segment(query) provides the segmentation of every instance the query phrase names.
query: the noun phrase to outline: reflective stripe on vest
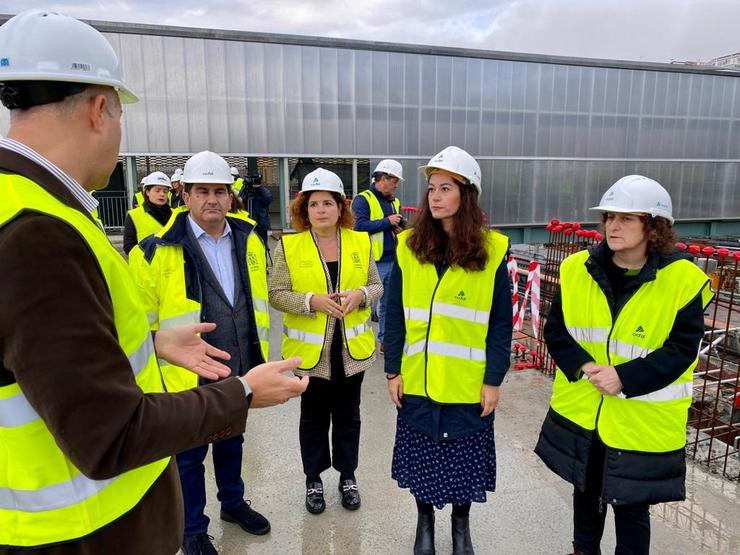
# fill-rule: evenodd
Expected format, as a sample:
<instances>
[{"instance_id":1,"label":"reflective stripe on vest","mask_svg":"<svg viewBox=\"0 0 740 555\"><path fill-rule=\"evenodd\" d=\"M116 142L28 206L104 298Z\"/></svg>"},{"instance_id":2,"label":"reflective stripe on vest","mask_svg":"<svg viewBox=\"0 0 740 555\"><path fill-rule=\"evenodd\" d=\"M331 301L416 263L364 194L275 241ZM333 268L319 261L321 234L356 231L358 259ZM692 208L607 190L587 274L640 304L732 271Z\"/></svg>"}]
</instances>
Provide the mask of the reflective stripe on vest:
<instances>
[{"instance_id":1,"label":"reflective stripe on vest","mask_svg":"<svg viewBox=\"0 0 740 555\"><path fill-rule=\"evenodd\" d=\"M17 383L0 387L0 522L0 545L31 547L54 544L81 538L116 520L136 506L168 465L169 457L105 480L93 480L83 475L60 449L48 428L28 401ZM2 174L0 178L0 190L3 200L0 204L0 228L25 210L47 214L66 223L75 230L88 246L100 269L111 299L117 339L130 364L133 378L144 393L163 392L162 384L145 312L141 308L127 265L96 224L80 212L62 203L30 180L11 174Z\"/></svg>"},{"instance_id":2,"label":"reflective stripe on vest","mask_svg":"<svg viewBox=\"0 0 740 555\"><path fill-rule=\"evenodd\" d=\"M370 190L366 190L358 193L367 200L370 211L369 220L383 220L386 216L379 201L375 194ZM370 235L372 250L375 261L378 261L383 256L384 248L384 230ZM394 213L400 213L400 201L397 197L391 203L394 208Z\"/></svg>"},{"instance_id":3,"label":"reflective stripe on vest","mask_svg":"<svg viewBox=\"0 0 740 555\"><path fill-rule=\"evenodd\" d=\"M149 263L140 248L134 248L129 255L129 263L137 282L144 291L141 301L147 311L151 329L166 329L201 322L201 303L187 297L184 273L185 264L182 246L161 244L156 246L155 254ZM269 306L267 298L266 257L265 248L259 236L253 232L248 235L246 250L246 264L249 278L256 329L263 358L267 361L269 350ZM198 375L183 368L160 361L161 369L168 392L177 392L195 388L198 384ZM175 224L178 218L187 218L188 209L179 211L156 235L161 238ZM226 217L253 222L241 213L229 213Z\"/></svg>"},{"instance_id":4,"label":"reflective stripe on vest","mask_svg":"<svg viewBox=\"0 0 740 555\"><path fill-rule=\"evenodd\" d=\"M281 240L293 290L300 293L328 294L330 286L327 270L320 256L318 248L310 231L283 236ZM310 370L319 363L326 340L326 332L328 325L328 315L318 312L311 316L284 313L284 322L282 352L283 359L298 356L302 357L301 370ZM339 291L359 289L367 285L371 252L367 233L340 229ZM375 347L374 331L369 324L370 306L357 308L345 316L341 322L344 340L350 357L356 360L365 360L373 355Z\"/></svg>"},{"instance_id":5,"label":"reflective stripe on vest","mask_svg":"<svg viewBox=\"0 0 740 555\"><path fill-rule=\"evenodd\" d=\"M425 396L439 403L479 403L486 362L486 339L488 334L496 271L508 248L508 238L494 232L486 232L489 261L483 272L469 272L457 267L448 268L440 279L433 264L421 264L406 243L412 230L398 234L397 258L403 280L402 292L407 343L404 347L401 366L404 383L404 394Z\"/></svg>"},{"instance_id":6,"label":"reflective stripe on vest","mask_svg":"<svg viewBox=\"0 0 740 555\"><path fill-rule=\"evenodd\" d=\"M128 212L135 226L136 232L137 243L150 235L156 234L163 226L150 214L146 212L143 205L140 205Z\"/></svg>"},{"instance_id":7,"label":"reflective stripe on vest","mask_svg":"<svg viewBox=\"0 0 740 555\"><path fill-rule=\"evenodd\" d=\"M663 346L671 331L677 312L701 294L704 307L711 301L712 295L707 276L688 260L677 260L657 270L655 279L644 283L627 301L614 322L604 293L590 275L585 265L589 255L586 250L567 257L560 269L563 316L568 332L598 365L617 365L648 355ZM551 407L561 415L587 430L598 429L601 439L610 447L641 452L667 452L681 449L685 444L685 430L688 408L691 402L694 362L671 384L657 391L636 397L627 398L622 394L615 396L603 396L585 379L571 384L560 371L556 372Z\"/></svg>"}]
</instances>

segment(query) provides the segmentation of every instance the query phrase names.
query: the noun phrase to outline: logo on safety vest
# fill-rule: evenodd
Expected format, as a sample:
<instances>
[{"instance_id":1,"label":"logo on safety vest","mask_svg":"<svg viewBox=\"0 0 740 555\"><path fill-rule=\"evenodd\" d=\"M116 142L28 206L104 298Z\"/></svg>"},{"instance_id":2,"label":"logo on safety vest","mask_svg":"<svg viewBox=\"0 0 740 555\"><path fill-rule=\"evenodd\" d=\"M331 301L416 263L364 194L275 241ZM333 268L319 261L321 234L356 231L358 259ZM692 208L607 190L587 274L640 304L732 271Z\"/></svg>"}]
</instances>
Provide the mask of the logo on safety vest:
<instances>
[{"instance_id":1,"label":"logo on safety vest","mask_svg":"<svg viewBox=\"0 0 740 555\"><path fill-rule=\"evenodd\" d=\"M638 326L632 335L639 338L644 339L646 336L644 328L640 325L638 325Z\"/></svg>"},{"instance_id":2,"label":"logo on safety vest","mask_svg":"<svg viewBox=\"0 0 740 555\"><path fill-rule=\"evenodd\" d=\"M351 253L351 257L354 267L359 268L361 268L361 262L359 254L357 251Z\"/></svg>"},{"instance_id":3,"label":"logo on safety vest","mask_svg":"<svg viewBox=\"0 0 740 555\"><path fill-rule=\"evenodd\" d=\"M465 293L462 289L455 297L455 299L465 301L466 299Z\"/></svg>"},{"instance_id":4,"label":"logo on safety vest","mask_svg":"<svg viewBox=\"0 0 740 555\"><path fill-rule=\"evenodd\" d=\"M249 252L247 253L247 257L248 265L250 270L256 270L259 268L259 264L255 254L253 252Z\"/></svg>"}]
</instances>

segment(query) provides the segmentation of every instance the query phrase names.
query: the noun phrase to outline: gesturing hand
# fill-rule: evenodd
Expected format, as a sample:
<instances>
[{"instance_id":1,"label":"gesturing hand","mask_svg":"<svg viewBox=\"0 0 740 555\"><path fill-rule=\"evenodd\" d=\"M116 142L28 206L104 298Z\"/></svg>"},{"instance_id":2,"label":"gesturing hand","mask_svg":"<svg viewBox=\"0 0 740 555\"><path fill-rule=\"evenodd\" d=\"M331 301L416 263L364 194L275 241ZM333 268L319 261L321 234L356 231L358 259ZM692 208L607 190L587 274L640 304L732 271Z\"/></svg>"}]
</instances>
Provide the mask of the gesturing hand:
<instances>
[{"instance_id":1,"label":"gesturing hand","mask_svg":"<svg viewBox=\"0 0 740 555\"><path fill-rule=\"evenodd\" d=\"M342 315L345 316L354 310L357 309L364 299L363 291L355 289L355 290L342 291L338 295L341 300L341 305Z\"/></svg>"},{"instance_id":2,"label":"gesturing hand","mask_svg":"<svg viewBox=\"0 0 740 555\"><path fill-rule=\"evenodd\" d=\"M289 359L264 363L249 370L246 375L242 377L249 385L252 390L252 399L249 407L258 408L269 407L287 402L291 398L301 395L307 388L309 381L308 377L299 377L292 375L286 375L285 372L295 370L300 364L301 360L298 356Z\"/></svg>"},{"instance_id":3,"label":"gesturing hand","mask_svg":"<svg viewBox=\"0 0 740 555\"><path fill-rule=\"evenodd\" d=\"M340 296L336 293L328 295L326 294L314 294L311 298L310 305L313 310L317 312L321 312L339 319L343 318L342 307L336 302Z\"/></svg>"},{"instance_id":4,"label":"gesturing hand","mask_svg":"<svg viewBox=\"0 0 740 555\"><path fill-rule=\"evenodd\" d=\"M398 226L402 219L402 215L400 214L392 214L388 216L387 217L392 226Z\"/></svg>"},{"instance_id":5,"label":"gesturing hand","mask_svg":"<svg viewBox=\"0 0 740 555\"><path fill-rule=\"evenodd\" d=\"M199 324L191 324L158 331L155 335L154 341L157 356L174 365L185 368L207 379L215 380L229 376L231 372L227 366L217 361L213 357L228 360L232 357L226 352L212 346L200 338L199 334L213 331L217 325L213 323L203 323Z\"/></svg>"}]
</instances>

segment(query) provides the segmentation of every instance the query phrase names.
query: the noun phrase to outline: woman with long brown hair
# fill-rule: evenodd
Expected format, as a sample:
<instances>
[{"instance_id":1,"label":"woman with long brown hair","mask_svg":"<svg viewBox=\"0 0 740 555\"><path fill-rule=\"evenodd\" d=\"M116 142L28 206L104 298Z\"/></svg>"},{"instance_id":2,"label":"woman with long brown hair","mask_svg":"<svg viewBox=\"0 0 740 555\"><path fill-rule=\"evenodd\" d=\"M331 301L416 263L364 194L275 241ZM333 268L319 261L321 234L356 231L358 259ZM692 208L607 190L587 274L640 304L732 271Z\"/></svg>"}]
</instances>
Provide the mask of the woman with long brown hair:
<instances>
[{"instance_id":1,"label":"woman with long brown hair","mask_svg":"<svg viewBox=\"0 0 740 555\"><path fill-rule=\"evenodd\" d=\"M388 292L385 369L390 397L399 409L391 475L401 488L408 488L416 500L418 515L414 554L434 554L434 509L452 503L452 537L454 554L474 554L468 520L471 502L486 502L486 492L495 490L496 464L493 426L494 412L499 400L499 387L508 368L512 326L510 284L506 271L507 237L484 228L478 202L481 191L480 166L468 153L451 145L436 155L422 169L429 183L413 228L398 235L397 262L392 271Z\"/></svg>"},{"instance_id":2,"label":"woman with long brown hair","mask_svg":"<svg viewBox=\"0 0 740 555\"><path fill-rule=\"evenodd\" d=\"M291 223L298 233L283 236L276 250L269 285L269 299L272 306L284 313L282 352L283 358L302 357L302 362L295 374L312 378L302 397L299 436L303 467L306 478L305 508L312 514L322 513L326 507L321 473L332 466L339 472L339 489L343 507L348 510L357 510L361 503L355 472L358 463L361 387L365 370L375 362L375 338L369 322L371 303L379 299L383 291L367 234L353 231L353 217L345 201L343 185L338 175L319 167L304 178L301 193L290 203ZM329 433L330 423L332 427L330 450Z\"/></svg>"}]
</instances>

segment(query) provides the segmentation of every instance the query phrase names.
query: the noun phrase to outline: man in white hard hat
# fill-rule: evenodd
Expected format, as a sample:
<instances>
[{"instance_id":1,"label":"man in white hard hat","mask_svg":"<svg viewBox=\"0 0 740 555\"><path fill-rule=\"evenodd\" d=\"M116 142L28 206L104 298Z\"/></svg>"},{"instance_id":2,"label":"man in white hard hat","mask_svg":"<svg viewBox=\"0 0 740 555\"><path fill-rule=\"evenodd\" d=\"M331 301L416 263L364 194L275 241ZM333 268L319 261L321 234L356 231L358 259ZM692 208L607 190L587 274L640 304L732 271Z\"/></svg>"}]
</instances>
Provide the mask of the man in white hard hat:
<instances>
[{"instance_id":1,"label":"man in white hard hat","mask_svg":"<svg viewBox=\"0 0 740 555\"><path fill-rule=\"evenodd\" d=\"M173 322L209 320L217 324L216 330L202 336L206 341L230 354L229 366L232 376L243 376L252 367L265 361L269 351L269 318L264 244L254 231L254 221L228 212L232 202L232 177L227 163L220 155L204 150L190 158L185 164L182 179L184 183L183 199L187 208L176 214L164 229L141 242L130 254L130 265L140 292L140 299L154 329L166 328ZM177 454L177 461L184 502L185 529L182 550L187 555L215 552L207 533L209 520L204 512L206 500L204 459L211 443L214 469L221 508L220 519L239 524L248 533L263 535L270 531L270 523L244 500L244 483L241 477L243 435L239 435L202 444ZM171 392L189 390L211 382L175 365L163 365L161 369L166 389Z\"/></svg>"},{"instance_id":2,"label":"man in white hard hat","mask_svg":"<svg viewBox=\"0 0 740 555\"><path fill-rule=\"evenodd\" d=\"M355 230L369 233L374 257L384 288L387 288L387 281L396 256L397 241L395 235L404 229L404 219L400 212L400 202L395 193L400 182L404 181L401 164L397 160L386 159L379 162L372 174L372 183L369 189L362 192L354 199L351 206L355 219ZM380 343L380 352L383 353L385 300L386 296L385 291L373 315L373 320L379 322L378 339Z\"/></svg>"},{"instance_id":3,"label":"man in white hard hat","mask_svg":"<svg viewBox=\"0 0 740 555\"><path fill-rule=\"evenodd\" d=\"M281 374L281 370L296 368L298 359L255 368L244 378L230 378L203 389L173 394L164 393L157 358L195 370L207 378L229 375L229 368L210 357L228 358L228 354L206 344L195 333L213 331L214 324L200 323L161 329L153 336L128 267L90 215L96 204L89 192L106 185L118 159L121 132L121 103L138 100L121 79L120 65L108 41L88 24L52 12L29 9L0 26L0 100L11 111L8 138L0 141L0 250L0 338L0 552L67 555L94 553L176 553L182 536L182 503L178 477L172 455L207 442L243 433L248 408L276 404L301 393L308 384Z\"/></svg>"},{"instance_id":4,"label":"man in white hard hat","mask_svg":"<svg viewBox=\"0 0 740 555\"><path fill-rule=\"evenodd\" d=\"M184 203L182 199L182 169L177 167L176 169L171 177L171 182L172 188L170 196L170 205L172 209L177 208L183 205Z\"/></svg>"}]
</instances>

